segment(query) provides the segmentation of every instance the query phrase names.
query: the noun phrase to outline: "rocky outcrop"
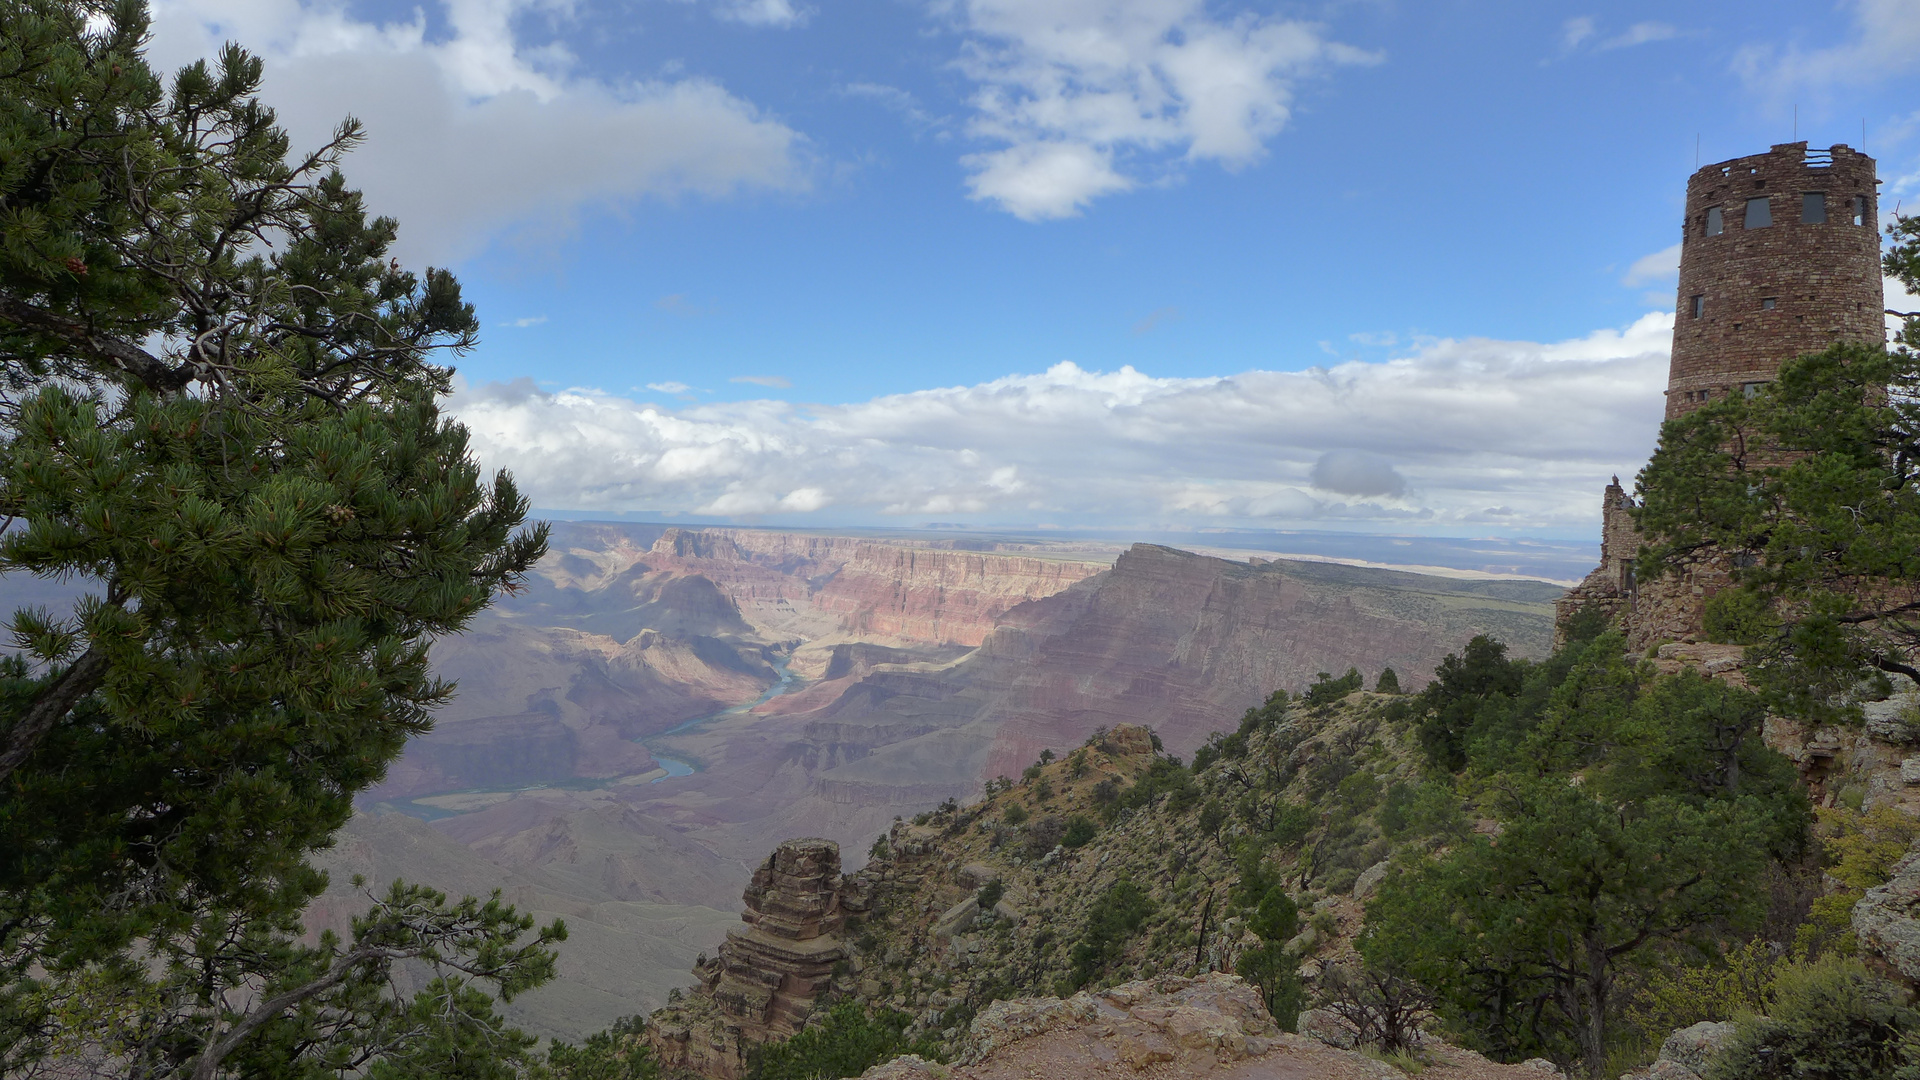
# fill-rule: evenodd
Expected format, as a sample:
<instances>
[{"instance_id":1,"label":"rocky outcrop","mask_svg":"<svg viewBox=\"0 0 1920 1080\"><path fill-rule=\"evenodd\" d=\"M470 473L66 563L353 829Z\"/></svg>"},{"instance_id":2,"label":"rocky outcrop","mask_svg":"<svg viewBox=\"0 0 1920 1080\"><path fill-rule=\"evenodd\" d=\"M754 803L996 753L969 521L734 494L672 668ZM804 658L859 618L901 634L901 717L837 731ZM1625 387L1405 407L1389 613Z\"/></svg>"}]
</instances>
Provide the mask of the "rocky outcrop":
<instances>
[{"instance_id":1,"label":"rocky outcrop","mask_svg":"<svg viewBox=\"0 0 1920 1080\"><path fill-rule=\"evenodd\" d=\"M771 1039L791 1037L803 1026L817 999L832 986L835 966L848 955L840 936L849 912L866 909L862 883L841 876L839 847L831 841L811 838L784 841L755 873L744 894L746 928L731 931L715 957L702 959L693 969L700 982L687 1002L655 1013L648 1027L650 1041L665 1068L725 1080L745 1076L750 1049Z\"/></svg>"},{"instance_id":2,"label":"rocky outcrop","mask_svg":"<svg viewBox=\"0 0 1920 1080\"><path fill-rule=\"evenodd\" d=\"M1738 1026L1731 1022L1704 1021L1671 1033L1663 1044L1656 1061L1647 1067L1625 1075L1620 1080L1700 1080L1716 1056L1735 1034Z\"/></svg>"},{"instance_id":3,"label":"rocky outcrop","mask_svg":"<svg viewBox=\"0 0 1920 1080\"><path fill-rule=\"evenodd\" d=\"M1209 1080L1399 1080L1404 1074L1382 1061L1279 1030L1254 988L1233 974L1209 973L1193 978L1162 976L1066 998L1026 998L995 1002L975 1017L956 1065L941 1066L910 1055L870 1068L860 1080L1002 1080L1008 1078L1143 1074L1166 1080L1205 1077ZM1455 1080L1546 1080L1559 1074L1533 1065L1496 1065L1477 1054L1433 1042L1426 1051L1442 1074Z\"/></svg>"},{"instance_id":4,"label":"rocky outcrop","mask_svg":"<svg viewBox=\"0 0 1920 1080\"><path fill-rule=\"evenodd\" d=\"M1878 958L1910 984L1920 984L1920 851L1911 852L1894 865L1888 881L1867 891L1852 911L1852 927L1864 951Z\"/></svg>"}]
</instances>

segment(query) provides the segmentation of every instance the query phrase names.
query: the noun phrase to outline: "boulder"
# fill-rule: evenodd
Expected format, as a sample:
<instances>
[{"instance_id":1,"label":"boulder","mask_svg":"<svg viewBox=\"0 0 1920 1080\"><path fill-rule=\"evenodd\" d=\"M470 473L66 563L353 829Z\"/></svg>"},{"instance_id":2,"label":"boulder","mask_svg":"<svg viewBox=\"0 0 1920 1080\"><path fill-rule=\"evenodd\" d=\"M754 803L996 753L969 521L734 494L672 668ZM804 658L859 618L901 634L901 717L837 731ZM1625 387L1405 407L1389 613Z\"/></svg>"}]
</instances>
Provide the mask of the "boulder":
<instances>
[{"instance_id":1,"label":"boulder","mask_svg":"<svg viewBox=\"0 0 1920 1080\"><path fill-rule=\"evenodd\" d=\"M939 916L932 925L932 936L938 940L950 939L970 929L978 917L980 910L977 897L969 896L953 906Z\"/></svg>"},{"instance_id":2,"label":"boulder","mask_svg":"<svg viewBox=\"0 0 1920 1080\"><path fill-rule=\"evenodd\" d=\"M1389 869L1389 861L1382 860L1361 873L1356 879L1351 891L1352 896L1357 900L1362 900L1368 897L1384 879Z\"/></svg>"},{"instance_id":3,"label":"boulder","mask_svg":"<svg viewBox=\"0 0 1920 1080\"><path fill-rule=\"evenodd\" d=\"M1358 1032L1352 1023L1331 1010L1315 1008L1301 1013L1298 1022L1299 1033L1331 1046L1343 1049L1355 1049L1358 1044Z\"/></svg>"},{"instance_id":4,"label":"boulder","mask_svg":"<svg viewBox=\"0 0 1920 1080\"><path fill-rule=\"evenodd\" d=\"M963 887L977 889L995 881L1002 880L999 871L983 863L971 862L961 867L956 873L956 878Z\"/></svg>"},{"instance_id":5,"label":"boulder","mask_svg":"<svg viewBox=\"0 0 1920 1080\"><path fill-rule=\"evenodd\" d=\"M1705 1021L1673 1032L1663 1043L1659 1056L1659 1061L1676 1063L1698 1074L1702 1074L1736 1031L1736 1025L1730 1022L1717 1022Z\"/></svg>"},{"instance_id":6,"label":"boulder","mask_svg":"<svg viewBox=\"0 0 1920 1080\"><path fill-rule=\"evenodd\" d=\"M1920 851L1911 851L1893 866L1889 881L1867 891L1854 907L1851 922L1862 948L1883 961L1909 982L1920 982Z\"/></svg>"}]
</instances>

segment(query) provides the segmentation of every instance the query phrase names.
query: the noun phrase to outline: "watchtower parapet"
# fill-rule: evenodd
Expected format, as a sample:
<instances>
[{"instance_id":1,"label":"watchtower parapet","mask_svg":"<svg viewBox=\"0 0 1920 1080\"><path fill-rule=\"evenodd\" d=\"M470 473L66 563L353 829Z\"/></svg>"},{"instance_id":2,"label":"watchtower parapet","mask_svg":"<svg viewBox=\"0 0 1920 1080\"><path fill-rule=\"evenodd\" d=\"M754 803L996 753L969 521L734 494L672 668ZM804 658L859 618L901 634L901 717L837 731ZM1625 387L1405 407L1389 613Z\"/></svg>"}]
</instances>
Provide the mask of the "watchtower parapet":
<instances>
[{"instance_id":1,"label":"watchtower parapet","mask_svg":"<svg viewBox=\"0 0 1920 1080\"><path fill-rule=\"evenodd\" d=\"M1676 320L1665 414L1669 420L1729 394L1746 393L1774 378L1782 362L1842 342L1877 344L1885 341L1874 159L1841 143L1820 151L1798 142L1773 146L1768 152L1718 163L1696 171L1688 181Z\"/></svg>"}]
</instances>

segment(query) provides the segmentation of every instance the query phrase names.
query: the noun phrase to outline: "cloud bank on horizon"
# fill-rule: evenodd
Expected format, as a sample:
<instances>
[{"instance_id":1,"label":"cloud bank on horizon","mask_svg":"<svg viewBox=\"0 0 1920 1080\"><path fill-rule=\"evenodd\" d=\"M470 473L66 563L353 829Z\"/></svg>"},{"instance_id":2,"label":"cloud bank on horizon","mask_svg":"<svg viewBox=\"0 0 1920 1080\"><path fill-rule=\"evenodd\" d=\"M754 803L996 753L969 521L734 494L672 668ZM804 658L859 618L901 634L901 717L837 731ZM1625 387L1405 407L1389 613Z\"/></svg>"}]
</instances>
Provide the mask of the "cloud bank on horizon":
<instances>
[{"instance_id":1,"label":"cloud bank on horizon","mask_svg":"<svg viewBox=\"0 0 1920 1080\"><path fill-rule=\"evenodd\" d=\"M1627 327L1551 344L1480 339L1427 342L1403 358L1290 372L1256 371L1215 378L1155 378L1129 368L1100 373L1063 362L1044 372L832 406L799 407L767 400L672 409L590 389L543 392L529 380L463 387L451 401L483 461L511 469L537 506L573 510L667 510L714 516L817 517L824 523L918 524L930 517L996 524L1108 523L1135 526L1327 526L1384 529L1578 529L1590 523L1599 485L1611 470L1630 474L1650 449L1660 416L1673 316L1651 313Z\"/></svg>"}]
</instances>

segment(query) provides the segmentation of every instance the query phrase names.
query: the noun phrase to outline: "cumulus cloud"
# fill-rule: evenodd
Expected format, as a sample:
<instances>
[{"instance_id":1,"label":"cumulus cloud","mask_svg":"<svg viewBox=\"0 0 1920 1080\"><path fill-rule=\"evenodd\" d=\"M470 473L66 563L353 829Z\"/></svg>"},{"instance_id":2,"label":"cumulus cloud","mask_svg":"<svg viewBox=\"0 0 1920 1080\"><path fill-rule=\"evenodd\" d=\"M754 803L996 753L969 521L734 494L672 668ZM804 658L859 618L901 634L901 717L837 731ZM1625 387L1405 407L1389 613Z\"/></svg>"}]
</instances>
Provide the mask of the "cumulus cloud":
<instances>
[{"instance_id":1,"label":"cumulus cloud","mask_svg":"<svg viewBox=\"0 0 1920 1080\"><path fill-rule=\"evenodd\" d=\"M543 394L527 381L462 387L450 406L472 429L475 449L489 465L509 467L540 506L585 510L662 509L725 515L803 514L830 508L839 521L884 521L891 515L979 515L979 519L1034 523L1121 522L1132 524L1331 523L1454 526L1496 521L1504 528L1587 528L1608 473L1630 474L1654 444L1673 316L1657 313L1625 327L1553 344L1476 339L1428 341L1387 362L1351 362L1299 372L1250 371L1224 378L1156 378L1130 368L1098 373L1064 362L1044 372L825 407L764 400L670 408L585 389Z\"/></svg>"},{"instance_id":2,"label":"cumulus cloud","mask_svg":"<svg viewBox=\"0 0 1920 1080\"><path fill-rule=\"evenodd\" d=\"M1253 15L1215 16L1202 0L962 0L954 11L968 39L960 69L978 84L968 132L1000 147L964 157L970 194L1030 221L1073 216L1094 199L1174 174L1185 163L1214 161L1233 168L1251 163L1289 119L1297 80L1336 64L1374 62L1379 57L1330 40L1316 24Z\"/></svg>"},{"instance_id":3,"label":"cumulus cloud","mask_svg":"<svg viewBox=\"0 0 1920 1080\"><path fill-rule=\"evenodd\" d=\"M1816 88L1837 84L1867 84L1920 65L1920 6L1909 0L1853 0L1852 32L1847 41L1831 47L1807 50L1796 45L1783 48L1766 45L1748 46L1737 53L1733 67L1751 85L1777 97L1799 88Z\"/></svg>"},{"instance_id":4,"label":"cumulus cloud","mask_svg":"<svg viewBox=\"0 0 1920 1080\"><path fill-rule=\"evenodd\" d=\"M266 100L275 107L298 148L317 146L349 113L364 122L370 138L344 164L350 180L366 192L371 208L400 220L399 257L443 264L471 256L502 234L563 235L581 208L687 194L720 197L746 189L796 189L808 183L800 136L712 81L691 77L612 83L574 76L572 55L557 41L527 42L515 35L530 9L565 9L539 0L439 0L446 30L429 35L426 14L416 6L410 21L377 23L356 19L345 5L319 0L156 0L151 56L163 72L236 40L267 60Z\"/></svg>"},{"instance_id":5,"label":"cumulus cloud","mask_svg":"<svg viewBox=\"0 0 1920 1080\"><path fill-rule=\"evenodd\" d=\"M675 394L683 394L692 389L691 385L678 381L665 381L645 384L645 389L660 393Z\"/></svg>"},{"instance_id":6,"label":"cumulus cloud","mask_svg":"<svg viewBox=\"0 0 1920 1080\"><path fill-rule=\"evenodd\" d=\"M1383 497L1398 498L1406 493L1406 482L1390 461L1373 454L1355 450L1334 450L1321 455L1310 471L1310 481L1313 487L1340 494L1365 497Z\"/></svg>"}]
</instances>

